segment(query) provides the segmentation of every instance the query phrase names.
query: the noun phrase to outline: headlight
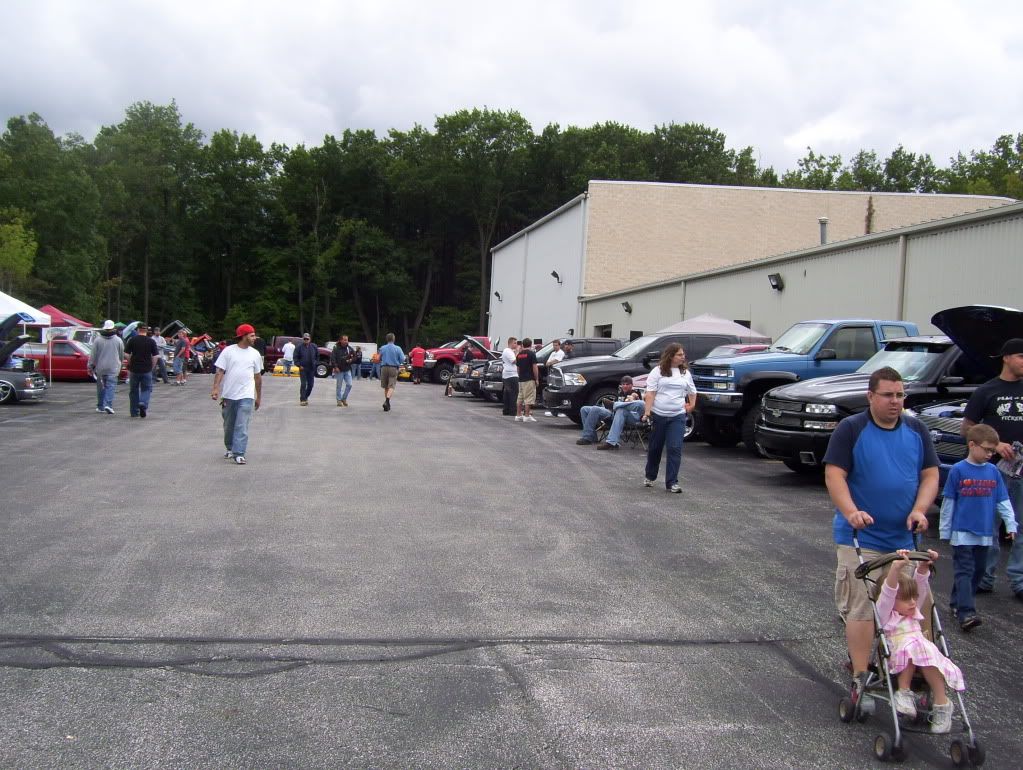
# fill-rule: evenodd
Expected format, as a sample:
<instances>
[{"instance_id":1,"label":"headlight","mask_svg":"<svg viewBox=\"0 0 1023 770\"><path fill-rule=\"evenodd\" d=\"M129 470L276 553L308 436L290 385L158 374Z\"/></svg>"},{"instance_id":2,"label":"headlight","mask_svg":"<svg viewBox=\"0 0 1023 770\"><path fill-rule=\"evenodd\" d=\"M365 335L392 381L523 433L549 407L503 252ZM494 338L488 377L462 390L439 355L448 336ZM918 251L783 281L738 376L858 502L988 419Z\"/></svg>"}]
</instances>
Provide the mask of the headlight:
<instances>
[{"instance_id":1,"label":"headlight","mask_svg":"<svg viewBox=\"0 0 1023 770\"><path fill-rule=\"evenodd\" d=\"M586 385L586 379L582 374L571 372L563 372L563 380L566 385L581 386Z\"/></svg>"},{"instance_id":2,"label":"headlight","mask_svg":"<svg viewBox=\"0 0 1023 770\"><path fill-rule=\"evenodd\" d=\"M837 425L837 421L804 421L804 427L811 430L825 430L830 431L835 429Z\"/></svg>"},{"instance_id":3,"label":"headlight","mask_svg":"<svg viewBox=\"0 0 1023 770\"><path fill-rule=\"evenodd\" d=\"M715 377L730 378L734 378L734 370L727 368L722 369L713 369L711 374Z\"/></svg>"},{"instance_id":4,"label":"headlight","mask_svg":"<svg viewBox=\"0 0 1023 770\"><path fill-rule=\"evenodd\" d=\"M837 406L833 404L828 404L808 403L805 408L805 411L810 414L832 415L837 414Z\"/></svg>"},{"instance_id":5,"label":"headlight","mask_svg":"<svg viewBox=\"0 0 1023 770\"><path fill-rule=\"evenodd\" d=\"M425 356L425 360L434 360L434 356L431 352L426 352Z\"/></svg>"},{"instance_id":6,"label":"headlight","mask_svg":"<svg viewBox=\"0 0 1023 770\"><path fill-rule=\"evenodd\" d=\"M483 376L483 374L481 370L475 370L471 372L470 376L475 378L479 378Z\"/></svg>"},{"instance_id":7,"label":"headlight","mask_svg":"<svg viewBox=\"0 0 1023 770\"><path fill-rule=\"evenodd\" d=\"M729 387L729 383L723 382L713 382L712 385L712 389L719 390L727 390Z\"/></svg>"}]
</instances>

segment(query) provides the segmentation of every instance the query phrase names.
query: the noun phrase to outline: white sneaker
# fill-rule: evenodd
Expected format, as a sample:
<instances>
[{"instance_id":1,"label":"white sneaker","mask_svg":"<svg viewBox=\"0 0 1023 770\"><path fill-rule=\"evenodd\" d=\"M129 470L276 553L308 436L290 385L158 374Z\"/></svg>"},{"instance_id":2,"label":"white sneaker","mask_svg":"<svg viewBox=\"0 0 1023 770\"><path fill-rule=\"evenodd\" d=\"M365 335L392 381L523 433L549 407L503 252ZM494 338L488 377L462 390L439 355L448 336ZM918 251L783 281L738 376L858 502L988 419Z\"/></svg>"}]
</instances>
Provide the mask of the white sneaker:
<instances>
[{"instance_id":1,"label":"white sneaker","mask_svg":"<svg viewBox=\"0 0 1023 770\"><path fill-rule=\"evenodd\" d=\"M907 689L900 689L895 692L894 699L894 706L897 713L912 718L917 717L917 712L914 695L912 691Z\"/></svg>"},{"instance_id":2,"label":"white sneaker","mask_svg":"<svg viewBox=\"0 0 1023 770\"><path fill-rule=\"evenodd\" d=\"M537 422L537 419L531 415L524 417L524 421L535 422Z\"/></svg>"},{"instance_id":3,"label":"white sneaker","mask_svg":"<svg viewBox=\"0 0 1023 770\"><path fill-rule=\"evenodd\" d=\"M116 414L111 406L105 406L103 409L104 412L111 415L112 415Z\"/></svg>"},{"instance_id":4,"label":"white sneaker","mask_svg":"<svg viewBox=\"0 0 1023 770\"><path fill-rule=\"evenodd\" d=\"M517 422L519 422L523 421L523 417L518 415L513 419Z\"/></svg>"},{"instance_id":5,"label":"white sneaker","mask_svg":"<svg viewBox=\"0 0 1023 770\"><path fill-rule=\"evenodd\" d=\"M644 478L644 486L647 487L652 487L654 482L650 479Z\"/></svg>"},{"instance_id":6,"label":"white sneaker","mask_svg":"<svg viewBox=\"0 0 1023 770\"><path fill-rule=\"evenodd\" d=\"M549 417L550 417L554 416L552 412L550 411L545 411L544 416Z\"/></svg>"},{"instance_id":7,"label":"white sneaker","mask_svg":"<svg viewBox=\"0 0 1023 770\"><path fill-rule=\"evenodd\" d=\"M952 702L933 706L930 718L930 732L933 734L945 734L949 733L951 729L952 713Z\"/></svg>"}]
</instances>

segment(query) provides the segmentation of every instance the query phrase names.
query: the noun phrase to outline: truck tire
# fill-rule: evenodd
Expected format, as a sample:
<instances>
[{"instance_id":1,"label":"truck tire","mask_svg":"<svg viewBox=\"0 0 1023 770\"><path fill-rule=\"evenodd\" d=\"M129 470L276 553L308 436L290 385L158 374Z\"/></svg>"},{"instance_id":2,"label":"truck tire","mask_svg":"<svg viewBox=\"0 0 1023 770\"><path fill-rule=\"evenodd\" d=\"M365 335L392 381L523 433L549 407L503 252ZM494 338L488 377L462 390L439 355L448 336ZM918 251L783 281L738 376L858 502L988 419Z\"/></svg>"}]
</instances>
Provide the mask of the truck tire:
<instances>
[{"instance_id":1,"label":"truck tire","mask_svg":"<svg viewBox=\"0 0 1023 770\"><path fill-rule=\"evenodd\" d=\"M755 426L760 417L762 410L761 404L757 403L743 416L742 425L742 438L745 448L753 455L759 457L766 457L757 444L755 440Z\"/></svg>"},{"instance_id":2,"label":"truck tire","mask_svg":"<svg viewBox=\"0 0 1023 770\"><path fill-rule=\"evenodd\" d=\"M725 448L734 447L739 441L741 437L739 431L735 429L734 424L711 417L699 415L697 419L697 428L705 441L712 446Z\"/></svg>"},{"instance_id":3,"label":"truck tire","mask_svg":"<svg viewBox=\"0 0 1023 770\"><path fill-rule=\"evenodd\" d=\"M320 360L315 367L314 374L316 378L326 378L330 373L331 369L328 361Z\"/></svg>"},{"instance_id":4,"label":"truck tire","mask_svg":"<svg viewBox=\"0 0 1023 770\"><path fill-rule=\"evenodd\" d=\"M454 368L452 364L448 362L441 362L435 365L433 373L433 380L437 383L446 385L453 373Z\"/></svg>"},{"instance_id":5,"label":"truck tire","mask_svg":"<svg viewBox=\"0 0 1023 770\"><path fill-rule=\"evenodd\" d=\"M598 388L593 391L586 402L591 405L599 405L602 399L608 398L612 401L616 400L617 393L617 389L609 388Z\"/></svg>"}]
</instances>

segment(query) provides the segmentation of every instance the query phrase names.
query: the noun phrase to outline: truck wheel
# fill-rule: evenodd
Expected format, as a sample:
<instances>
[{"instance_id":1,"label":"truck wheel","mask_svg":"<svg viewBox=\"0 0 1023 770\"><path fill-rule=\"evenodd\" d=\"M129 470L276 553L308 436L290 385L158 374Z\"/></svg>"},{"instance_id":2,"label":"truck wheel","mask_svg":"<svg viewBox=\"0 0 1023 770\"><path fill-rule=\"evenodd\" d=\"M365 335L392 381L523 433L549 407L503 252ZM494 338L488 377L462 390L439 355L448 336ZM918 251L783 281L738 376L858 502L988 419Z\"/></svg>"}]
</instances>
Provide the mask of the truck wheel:
<instances>
[{"instance_id":1,"label":"truck wheel","mask_svg":"<svg viewBox=\"0 0 1023 770\"><path fill-rule=\"evenodd\" d=\"M587 403L591 405L600 405L603 399L609 399L613 402L616 398L617 394L617 389L604 388L600 388L595 390L591 393Z\"/></svg>"},{"instance_id":2,"label":"truck wheel","mask_svg":"<svg viewBox=\"0 0 1023 770\"><path fill-rule=\"evenodd\" d=\"M742 423L742 439L745 446L748 451L755 456L760 457L766 457L756 443L755 438L755 426L762 412L762 408L759 403L754 406L744 415Z\"/></svg>"},{"instance_id":3,"label":"truck wheel","mask_svg":"<svg viewBox=\"0 0 1023 770\"><path fill-rule=\"evenodd\" d=\"M714 417L697 416L697 428L706 442L712 446L726 448L735 446L739 441L741 437L732 423L720 420Z\"/></svg>"},{"instance_id":4,"label":"truck wheel","mask_svg":"<svg viewBox=\"0 0 1023 770\"><path fill-rule=\"evenodd\" d=\"M435 366L433 377L435 382L446 385L452 375L454 367L449 363L440 363Z\"/></svg>"},{"instance_id":5,"label":"truck wheel","mask_svg":"<svg viewBox=\"0 0 1023 770\"><path fill-rule=\"evenodd\" d=\"M326 378L330 372L330 368L327 362L321 361L317 364L314 373L315 377L320 378Z\"/></svg>"}]
</instances>

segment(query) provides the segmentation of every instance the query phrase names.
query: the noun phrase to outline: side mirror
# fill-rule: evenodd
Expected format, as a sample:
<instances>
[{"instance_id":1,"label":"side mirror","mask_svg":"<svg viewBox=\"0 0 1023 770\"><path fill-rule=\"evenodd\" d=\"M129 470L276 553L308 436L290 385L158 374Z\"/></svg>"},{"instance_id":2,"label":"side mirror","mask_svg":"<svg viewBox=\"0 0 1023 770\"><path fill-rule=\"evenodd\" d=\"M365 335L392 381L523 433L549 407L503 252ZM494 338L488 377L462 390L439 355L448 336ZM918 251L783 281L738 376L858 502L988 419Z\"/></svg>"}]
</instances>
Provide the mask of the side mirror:
<instances>
[{"instance_id":1,"label":"side mirror","mask_svg":"<svg viewBox=\"0 0 1023 770\"><path fill-rule=\"evenodd\" d=\"M833 360L837 359L837 356L835 350L826 348L818 351L816 355L814 356L814 360L818 361L825 360Z\"/></svg>"},{"instance_id":2,"label":"side mirror","mask_svg":"<svg viewBox=\"0 0 1023 770\"><path fill-rule=\"evenodd\" d=\"M938 386L954 386L963 384L965 382L965 378L960 376L945 376L939 379Z\"/></svg>"},{"instance_id":3,"label":"side mirror","mask_svg":"<svg viewBox=\"0 0 1023 770\"><path fill-rule=\"evenodd\" d=\"M644 365L649 365L656 361L660 360L660 351L651 351L644 355L643 359Z\"/></svg>"}]
</instances>

